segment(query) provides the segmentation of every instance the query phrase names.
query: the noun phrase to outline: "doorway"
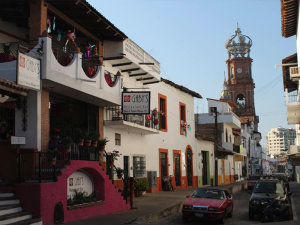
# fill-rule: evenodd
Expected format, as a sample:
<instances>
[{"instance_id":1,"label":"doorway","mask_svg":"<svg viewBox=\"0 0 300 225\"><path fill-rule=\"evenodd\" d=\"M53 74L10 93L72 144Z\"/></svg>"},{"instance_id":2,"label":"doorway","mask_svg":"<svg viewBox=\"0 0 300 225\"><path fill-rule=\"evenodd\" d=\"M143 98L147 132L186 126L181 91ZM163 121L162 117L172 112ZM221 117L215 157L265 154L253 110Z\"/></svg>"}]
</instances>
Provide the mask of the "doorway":
<instances>
[{"instance_id":1,"label":"doorway","mask_svg":"<svg viewBox=\"0 0 300 225\"><path fill-rule=\"evenodd\" d=\"M208 183L208 179L207 175L208 169L208 158L207 156L208 152L207 151L203 151L201 152L202 156L202 165L203 163L202 172L202 185L207 185Z\"/></svg>"},{"instance_id":2,"label":"doorway","mask_svg":"<svg viewBox=\"0 0 300 225\"><path fill-rule=\"evenodd\" d=\"M176 186L181 186L181 178L180 163L180 154L176 153L174 155L174 164L175 180Z\"/></svg>"},{"instance_id":3,"label":"doorway","mask_svg":"<svg viewBox=\"0 0 300 225\"><path fill-rule=\"evenodd\" d=\"M187 178L188 186L193 186L193 170L192 165L193 167L192 158L192 152L190 148L188 148L186 152L186 158L187 174Z\"/></svg>"},{"instance_id":4,"label":"doorway","mask_svg":"<svg viewBox=\"0 0 300 225\"><path fill-rule=\"evenodd\" d=\"M129 175L129 156L123 156L123 162L124 174L124 178L127 179L128 179Z\"/></svg>"},{"instance_id":5,"label":"doorway","mask_svg":"<svg viewBox=\"0 0 300 225\"><path fill-rule=\"evenodd\" d=\"M162 190L165 190L166 189L165 185L164 178L168 176L167 165L168 167L167 154L166 152L160 152L160 170L161 186Z\"/></svg>"}]
</instances>

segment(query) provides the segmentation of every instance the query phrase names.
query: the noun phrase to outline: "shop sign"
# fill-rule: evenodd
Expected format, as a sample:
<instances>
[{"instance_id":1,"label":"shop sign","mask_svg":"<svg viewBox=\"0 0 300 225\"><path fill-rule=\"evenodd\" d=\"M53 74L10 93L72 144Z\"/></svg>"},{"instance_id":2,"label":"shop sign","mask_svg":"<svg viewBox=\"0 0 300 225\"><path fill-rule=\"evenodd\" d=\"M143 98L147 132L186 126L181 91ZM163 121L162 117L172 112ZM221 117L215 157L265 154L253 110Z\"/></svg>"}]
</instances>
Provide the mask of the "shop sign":
<instances>
[{"instance_id":1,"label":"shop sign","mask_svg":"<svg viewBox=\"0 0 300 225\"><path fill-rule=\"evenodd\" d=\"M150 92L123 92L122 95L122 114L150 114Z\"/></svg>"},{"instance_id":2,"label":"shop sign","mask_svg":"<svg viewBox=\"0 0 300 225\"><path fill-rule=\"evenodd\" d=\"M31 89L36 90L40 90L40 60L24 54L19 52L18 55L17 76L17 83Z\"/></svg>"},{"instance_id":3,"label":"shop sign","mask_svg":"<svg viewBox=\"0 0 300 225\"><path fill-rule=\"evenodd\" d=\"M22 145L20 144L25 145L26 144L25 137L23 137L11 136L11 144L16 145Z\"/></svg>"},{"instance_id":4,"label":"shop sign","mask_svg":"<svg viewBox=\"0 0 300 225\"><path fill-rule=\"evenodd\" d=\"M94 186L92 178L86 173L82 171L77 171L73 173L67 178L67 194L68 198L72 198L74 196L75 192L85 192L87 196L94 192Z\"/></svg>"}]
</instances>

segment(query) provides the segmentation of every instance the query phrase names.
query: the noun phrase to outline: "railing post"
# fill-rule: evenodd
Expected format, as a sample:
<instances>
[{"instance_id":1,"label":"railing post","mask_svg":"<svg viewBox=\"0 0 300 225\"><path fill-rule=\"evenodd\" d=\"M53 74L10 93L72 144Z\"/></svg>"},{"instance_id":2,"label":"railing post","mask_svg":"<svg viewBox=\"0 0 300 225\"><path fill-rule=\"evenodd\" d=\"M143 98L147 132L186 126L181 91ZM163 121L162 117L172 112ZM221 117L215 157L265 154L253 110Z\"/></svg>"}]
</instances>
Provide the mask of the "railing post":
<instances>
[{"instance_id":1,"label":"railing post","mask_svg":"<svg viewBox=\"0 0 300 225\"><path fill-rule=\"evenodd\" d=\"M56 165L53 165L53 181L57 181L56 176Z\"/></svg>"},{"instance_id":2,"label":"railing post","mask_svg":"<svg viewBox=\"0 0 300 225\"><path fill-rule=\"evenodd\" d=\"M41 182L41 152L38 152L38 178L40 184Z\"/></svg>"},{"instance_id":3,"label":"railing post","mask_svg":"<svg viewBox=\"0 0 300 225\"><path fill-rule=\"evenodd\" d=\"M21 154L19 151L18 156L18 181L21 182Z\"/></svg>"}]
</instances>

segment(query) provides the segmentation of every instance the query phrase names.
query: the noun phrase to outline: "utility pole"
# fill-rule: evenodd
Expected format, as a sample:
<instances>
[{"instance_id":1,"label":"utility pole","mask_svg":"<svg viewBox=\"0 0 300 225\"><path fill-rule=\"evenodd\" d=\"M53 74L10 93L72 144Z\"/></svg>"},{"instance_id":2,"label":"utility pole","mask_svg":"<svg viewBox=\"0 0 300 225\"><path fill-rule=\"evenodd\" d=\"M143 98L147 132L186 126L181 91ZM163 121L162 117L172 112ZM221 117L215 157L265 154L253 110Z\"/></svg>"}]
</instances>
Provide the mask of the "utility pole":
<instances>
[{"instance_id":1,"label":"utility pole","mask_svg":"<svg viewBox=\"0 0 300 225\"><path fill-rule=\"evenodd\" d=\"M215 186L218 186L218 163L217 152L218 136L218 122L217 118L218 116L217 107L212 107L212 112L214 113L215 119L215 130L214 147L215 164Z\"/></svg>"}]
</instances>

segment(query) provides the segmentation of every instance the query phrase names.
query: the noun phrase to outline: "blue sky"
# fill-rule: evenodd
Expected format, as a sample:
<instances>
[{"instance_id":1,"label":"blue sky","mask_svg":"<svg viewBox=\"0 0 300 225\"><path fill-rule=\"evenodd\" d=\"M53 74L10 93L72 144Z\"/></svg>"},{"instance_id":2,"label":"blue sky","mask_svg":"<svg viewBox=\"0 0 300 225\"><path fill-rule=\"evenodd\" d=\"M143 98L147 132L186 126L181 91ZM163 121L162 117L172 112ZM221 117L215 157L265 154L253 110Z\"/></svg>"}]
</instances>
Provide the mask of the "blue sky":
<instances>
[{"instance_id":1,"label":"blue sky","mask_svg":"<svg viewBox=\"0 0 300 225\"><path fill-rule=\"evenodd\" d=\"M109 1L99 0L88 0L96 9L131 39L161 63L161 76L174 82L185 86L203 95L203 100L196 100L195 112L207 112L206 98L215 98L219 100L226 67L227 52L224 46L226 39L233 35L238 23L243 33L250 37L253 42L250 55L253 60L252 69L252 74L255 84L255 99L256 113L260 118L259 129L263 137L261 144L265 146L265 137L269 129L279 126L288 127L286 120L286 108L283 88L282 73L281 67L275 70L275 64L280 64L282 59L296 52L296 42L295 37L283 38L281 34L280 0L216 0L212 1L198 0L113 0Z\"/></svg>"}]
</instances>

